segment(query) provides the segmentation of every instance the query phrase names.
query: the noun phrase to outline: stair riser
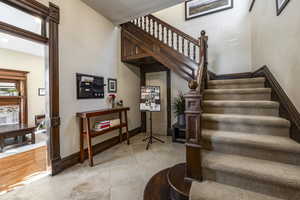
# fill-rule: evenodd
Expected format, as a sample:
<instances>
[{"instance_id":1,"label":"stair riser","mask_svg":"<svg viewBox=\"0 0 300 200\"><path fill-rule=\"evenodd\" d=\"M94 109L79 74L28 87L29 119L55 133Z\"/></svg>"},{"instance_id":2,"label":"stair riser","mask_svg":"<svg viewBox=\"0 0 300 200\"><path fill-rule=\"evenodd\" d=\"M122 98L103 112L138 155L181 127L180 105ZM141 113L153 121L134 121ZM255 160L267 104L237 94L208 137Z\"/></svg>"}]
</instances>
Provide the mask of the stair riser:
<instances>
[{"instance_id":1,"label":"stair riser","mask_svg":"<svg viewBox=\"0 0 300 200\"><path fill-rule=\"evenodd\" d=\"M280 151L277 151L260 148L253 146L248 146L244 144L241 144L225 142L217 141L219 142L213 142L207 138L204 138L204 147L205 149L214 151L227 154L231 154L250 157L258 159L260 159L278 162L295 165L299 165L300 167L300 154L288 153Z\"/></svg>"},{"instance_id":2,"label":"stair riser","mask_svg":"<svg viewBox=\"0 0 300 200\"><path fill-rule=\"evenodd\" d=\"M251 134L252 133L264 135L283 136L286 137L289 135L289 128L285 127L268 126L256 125L244 124L239 122L237 123L220 122L216 121L210 121L203 120L203 128L205 129L220 130L224 131L241 132L247 133Z\"/></svg>"},{"instance_id":3,"label":"stair riser","mask_svg":"<svg viewBox=\"0 0 300 200\"><path fill-rule=\"evenodd\" d=\"M208 85L208 89L237 89L254 88L265 88L265 87L264 83L258 83L254 84L234 84L220 85L222 84L214 85Z\"/></svg>"},{"instance_id":4,"label":"stair riser","mask_svg":"<svg viewBox=\"0 0 300 200\"><path fill-rule=\"evenodd\" d=\"M248 94L208 94L210 93L204 95L204 97L205 100L238 100L242 101L257 100L261 100L270 101L271 99L271 93L266 93Z\"/></svg>"},{"instance_id":5,"label":"stair riser","mask_svg":"<svg viewBox=\"0 0 300 200\"><path fill-rule=\"evenodd\" d=\"M204 106L204 111L205 113L222 114L230 114L249 115L270 116L279 116L279 109L277 108L270 108L252 107L229 107L223 106L225 107L217 106Z\"/></svg>"},{"instance_id":6,"label":"stair riser","mask_svg":"<svg viewBox=\"0 0 300 200\"><path fill-rule=\"evenodd\" d=\"M266 182L260 179L257 179L257 177L250 177L241 175L237 175L235 174L222 171L218 171L213 169L204 168L203 170L203 174L204 180L209 180L224 184L226 184L255 192L271 196L288 200L295 200L300 198L300 192L299 188L293 188L282 185L274 184L276 183Z\"/></svg>"}]
</instances>

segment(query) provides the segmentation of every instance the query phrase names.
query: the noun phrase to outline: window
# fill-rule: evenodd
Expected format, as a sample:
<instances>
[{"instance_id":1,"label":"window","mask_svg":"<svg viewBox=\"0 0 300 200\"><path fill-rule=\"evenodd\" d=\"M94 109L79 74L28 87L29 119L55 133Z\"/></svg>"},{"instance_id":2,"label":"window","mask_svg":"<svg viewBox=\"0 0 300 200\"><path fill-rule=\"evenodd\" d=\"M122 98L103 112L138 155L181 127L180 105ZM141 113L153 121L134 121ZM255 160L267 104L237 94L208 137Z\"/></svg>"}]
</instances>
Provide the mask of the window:
<instances>
[{"instance_id":1,"label":"window","mask_svg":"<svg viewBox=\"0 0 300 200\"><path fill-rule=\"evenodd\" d=\"M1 13L0 17L0 21L4 22L11 25L30 31L37 34L41 35L42 29L42 19L31 15L22 11L19 10L4 3L0 2L0 13Z\"/></svg>"}]
</instances>

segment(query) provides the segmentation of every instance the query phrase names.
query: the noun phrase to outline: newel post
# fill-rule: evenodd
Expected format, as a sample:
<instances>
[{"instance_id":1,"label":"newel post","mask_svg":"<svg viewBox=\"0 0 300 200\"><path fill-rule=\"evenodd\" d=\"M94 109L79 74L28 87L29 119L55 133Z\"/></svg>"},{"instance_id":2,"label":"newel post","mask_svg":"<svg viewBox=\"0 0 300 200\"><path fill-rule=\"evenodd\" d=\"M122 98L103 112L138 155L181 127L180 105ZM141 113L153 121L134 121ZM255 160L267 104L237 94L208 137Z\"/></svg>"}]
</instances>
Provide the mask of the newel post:
<instances>
[{"instance_id":1,"label":"newel post","mask_svg":"<svg viewBox=\"0 0 300 200\"><path fill-rule=\"evenodd\" d=\"M186 177L184 177L188 180L202 181L202 166L201 168L202 163L201 150L202 148L200 144L201 140L201 116L202 112L201 107L201 98L200 91L197 90L198 86L197 81L193 80L189 82L190 92L185 95L186 109L185 113L186 115Z\"/></svg>"}]
</instances>

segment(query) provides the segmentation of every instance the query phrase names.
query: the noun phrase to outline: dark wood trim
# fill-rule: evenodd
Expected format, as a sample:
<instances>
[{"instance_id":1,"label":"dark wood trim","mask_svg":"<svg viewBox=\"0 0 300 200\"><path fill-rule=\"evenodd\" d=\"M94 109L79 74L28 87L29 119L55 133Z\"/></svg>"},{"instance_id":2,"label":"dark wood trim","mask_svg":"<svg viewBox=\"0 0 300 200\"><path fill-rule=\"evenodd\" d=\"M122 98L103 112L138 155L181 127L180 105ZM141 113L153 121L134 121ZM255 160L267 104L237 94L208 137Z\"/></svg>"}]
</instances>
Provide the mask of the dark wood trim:
<instances>
[{"instance_id":1,"label":"dark wood trim","mask_svg":"<svg viewBox=\"0 0 300 200\"><path fill-rule=\"evenodd\" d=\"M42 4L37 1L33 0L0 0L0 1L5 3L11 6L21 10L35 16L40 16L38 17L44 18L48 17L49 13L49 8L46 6Z\"/></svg>"},{"instance_id":2,"label":"dark wood trim","mask_svg":"<svg viewBox=\"0 0 300 200\"><path fill-rule=\"evenodd\" d=\"M49 3L49 44L48 42L49 48L49 87L50 109L50 118L51 122L50 141L49 150L50 154L50 158L52 166L52 174L56 174L57 169L58 171L57 163L59 163L61 159L60 152L60 126L59 93L59 61L59 21L60 17L59 13L60 13L59 7L52 3Z\"/></svg>"},{"instance_id":3,"label":"dark wood trim","mask_svg":"<svg viewBox=\"0 0 300 200\"><path fill-rule=\"evenodd\" d=\"M48 43L48 38L37 34L30 31L25 30L9 24L0 21L0 31L3 32L19 37L33 41L44 44Z\"/></svg>"},{"instance_id":4,"label":"dark wood trim","mask_svg":"<svg viewBox=\"0 0 300 200\"><path fill-rule=\"evenodd\" d=\"M59 164L61 159L60 154L60 130L59 101L59 43L59 28L60 12L59 7L54 4L50 2L48 7L42 4L35 0L0 0L0 1L20 10L24 11L32 15L40 17L45 24L45 20L47 20L49 24L49 37L42 36L26 30L1 22L0 23L0 31L6 32L13 35L30 40L37 42L42 43L48 44L49 56L48 54L49 60L48 67L46 70L49 75L48 86L49 84L49 103L50 109L49 113L51 126L50 129L50 136L48 148L49 157L49 161L52 170L52 174L56 174L59 170Z\"/></svg>"},{"instance_id":5,"label":"dark wood trim","mask_svg":"<svg viewBox=\"0 0 300 200\"><path fill-rule=\"evenodd\" d=\"M75 153L62 159L61 160L58 165L59 167L57 172L61 172L64 170L77 164L80 163L80 152L76 152L78 153ZM120 139L119 136L115 136L115 137L100 143L93 146L93 154L95 155L100 153L120 143ZM129 130L130 136L131 137L132 137L140 133L142 129L142 127L139 127L130 131ZM85 156L83 157L87 158L88 152L88 151L86 148L84 151ZM123 140L127 138L126 134L123 134Z\"/></svg>"},{"instance_id":6,"label":"dark wood trim","mask_svg":"<svg viewBox=\"0 0 300 200\"><path fill-rule=\"evenodd\" d=\"M253 77L265 77L266 79L266 87L272 88L271 100L279 102L280 104L279 112L280 116L290 121L291 122L290 137L296 141L300 143L300 114L288 96L278 82L272 73L267 66L263 66L263 67L253 72Z\"/></svg>"},{"instance_id":7,"label":"dark wood trim","mask_svg":"<svg viewBox=\"0 0 300 200\"><path fill-rule=\"evenodd\" d=\"M146 132L147 130L147 123L146 112L141 112L141 131ZM146 86L146 72L145 72L143 67L141 67L140 70L140 86Z\"/></svg>"},{"instance_id":8,"label":"dark wood trim","mask_svg":"<svg viewBox=\"0 0 300 200\"><path fill-rule=\"evenodd\" d=\"M168 130L167 131L167 135L170 136L172 135L172 121L171 116L172 112L171 93L171 72L169 69L167 72L167 126Z\"/></svg>"}]
</instances>

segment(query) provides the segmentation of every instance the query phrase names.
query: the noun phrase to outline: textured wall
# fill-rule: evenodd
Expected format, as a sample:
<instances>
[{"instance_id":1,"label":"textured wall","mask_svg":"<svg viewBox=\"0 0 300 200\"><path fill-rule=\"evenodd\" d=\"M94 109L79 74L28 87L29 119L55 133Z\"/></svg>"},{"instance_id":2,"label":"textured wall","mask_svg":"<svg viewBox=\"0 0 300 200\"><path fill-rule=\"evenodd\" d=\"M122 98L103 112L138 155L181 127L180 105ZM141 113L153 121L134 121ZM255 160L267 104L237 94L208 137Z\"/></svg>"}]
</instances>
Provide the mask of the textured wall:
<instances>
[{"instance_id":1,"label":"textured wall","mask_svg":"<svg viewBox=\"0 0 300 200\"><path fill-rule=\"evenodd\" d=\"M299 82L300 66L300 59L299 55L300 49L300 28L299 24L300 20L300 14L299 9L300 5L300 1L290 1L290 2L280 16L276 17L276 7L274 1L257 1L253 9L252 16L252 54L253 70L254 70L266 64L270 69L300 112L300 99L299 86L296 84Z\"/></svg>"},{"instance_id":2,"label":"textured wall","mask_svg":"<svg viewBox=\"0 0 300 200\"><path fill-rule=\"evenodd\" d=\"M230 73L234 73L250 71L251 67L251 45L250 40L251 36L250 25L250 20L248 10L249 2L244 0L234 0L234 9L232 9L209 15L190 20L185 22L184 3L172 7L153 14L197 39L200 35L201 30L206 30L209 37L208 45L209 43L209 69L219 74Z\"/></svg>"},{"instance_id":3,"label":"textured wall","mask_svg":"<svg viewBox=\"0 0 300 200\"><path fill-rule=\"evenodd\" d=\"M60 41L59 45L60 51L60 107L61 125L60 129L61 151L61 156L64 157L79 151L79 130L78 121L75 116L76 112L105 108L108 104L106 99L80 100L76 100L76 90L75 73L77 72L101 76L105 77L105 81L109 78L118 78L118 97L124 100L125 104L131 107L129 114L129 129L133 129L140 126L140 114L138 111L138 94L140 82L139 77L139 71L137 68L123 65L120 61L120 51L119 38L120 30L104 17L97 13L80 0L51 0L61 8L61 20L59 30ZM97 143L105 139L112 137L116 134L108 134L94 140L93 143ZM39 1L48 5L48 0L39 0Z\"/></svg>"}]
</instances>

